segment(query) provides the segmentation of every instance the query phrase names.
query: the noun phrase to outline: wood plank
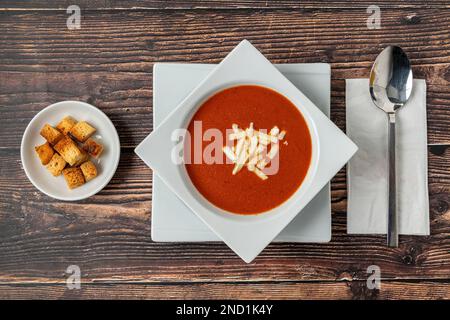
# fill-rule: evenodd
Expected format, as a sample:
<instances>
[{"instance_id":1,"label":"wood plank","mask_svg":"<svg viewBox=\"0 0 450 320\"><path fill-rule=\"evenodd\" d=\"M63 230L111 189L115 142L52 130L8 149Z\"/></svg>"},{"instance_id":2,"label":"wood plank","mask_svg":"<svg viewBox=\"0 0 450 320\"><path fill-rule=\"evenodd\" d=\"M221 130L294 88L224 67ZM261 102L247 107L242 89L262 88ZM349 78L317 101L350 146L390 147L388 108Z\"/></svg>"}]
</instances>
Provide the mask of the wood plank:
<instances>
[{"instance_id":1,"label":"wood plank","mask_svg":"<svg viewBox=\"0 0 450 320\"><path fill-rule=\"evenodd\" d=\"M384 236L350 236L346 234L346 205L345 172L341 171L332 181L333 235L332 242L325 244L306 244L280 243L271 245L252 263L248 265L243 262L225 245L218 243L183 244L179 243L155 243L151 241L150 228L151 186L151 171L130 151L124 152L118 170L111 183L101 192L88 200L72 203L66 203L53 200L39 193L27 180L20 166L18 151L14 149L1 149L0 162L9 165L0 167L0 254L0 283L58 283L68 265L75 264L80 266L86 283L110 281L140 281L149 283L191 281L260 281L329 280L367 279L367 266L374 264L380 266L383 279L449 279L450 265L450 149L441 155L429 154L429 168L431 223L431 235L426 237L402 236L400 248L386 248Z\"/></svg>"},{"instance_id":2,"label":"wood plank","mask_svg":"<svg viewBox=\"0 0 450 320\"><path fill-rule=\"evenodd\" d=\"M382 30L366 30L366 15L345 9L340 9L335 12L322 12L316 13L286 10L264 11L218 11L203 10L197 13L183 10L170 11L90 12L83 14L82 30L68 31L65 25L67 15L63 12L2 12L0 22L0 58L2 62L0 69L0 123L1 147L19 147L22 134L28 122L41 108L58 101L72 99L90 102L105 111L117 126L123 147L133 148L151 131L152 93L152 68L155 62L196 62L217 63L243 38L250 39L273 63L330 62L332 67L332 118L341 128L345 129L345 114L344 79L367 77L372 63L381 48L393 42L400 45L409 53L416 78L427 78L428 134L430 143L450 143L450 94L448 90L450 70L448 27L450 16L449 10L428 9L407 11L394 9L384 13Z\"/></svg>"},{"instance_id":3,"label":"wood plank","mask_svg":"<svg viewBox=\"0 0 450 320\"><path fill-rule=\"evenodd\" d=\"M406 299L411 300L416 299L420 300L425 299L435 300L442 299L450 299L450 282L435 282L429 281L417 282L385 281L381 283L381 289L369 290L365 281L352 281L350 282L308 282L298 283L294 282L268 283L205 283L171 284L82 284L81 290L68 290L65 285L0 285L0 299L133 299L158 299L167 300L180 299L189 300L212 299L240 299L257 300L278 299L299 300L303 299L314 300L351 299L355 300L368 299L373 300L377 299L390 300Z\"/></svg>"},{"instance_id":4,"label":"wood plank","mask_svg":"<svg viewBox=\"0 0 450 320\"><path fill-rule=\"evenodd\" d=\"M155 0L127 1L123 0L78 0L77 5L84 9L115 9L119 10L128 9L243 9L247 8L266 9L320 9L353 8L364 9L375 3L370 0L354 1L329 1L307 0L298 1L292 0L270 0L266 1L248 0L239 0L235 1L223 0L211 0L207 1L197 0L174 0L176 1ZM3 0L0 4L0 8L17 9L58 9L65 10L68 6L73 4L73 1L67 0L55 0L35 1L31 2L26 0ZM437 0L428 1L422 0L411 0L407 2L398 0L392 1L383 0L375 2L382 8L447 8L450 6L447 1Z\"/></svg>"},{"instance_id":5,"label":"wood plank","mask_svg":"<svg viewBox=\"0 0 450 320\"><path fill-rule=\"evenodd\" d=\"M20 147L22 136L29 122L42 109L52 103L65 100L74 100L85 101L98 107L107 114L117 129L122 148L134 148L152 131L152 74L101 72L96 73L88 72L75 72L63 73L59 72L41 73L28 72L20 73L10 72L4 73L0 72L0 114L2 115L0 133L2 140L0 148L16 148Z\"/></svg>"}]
</instances>

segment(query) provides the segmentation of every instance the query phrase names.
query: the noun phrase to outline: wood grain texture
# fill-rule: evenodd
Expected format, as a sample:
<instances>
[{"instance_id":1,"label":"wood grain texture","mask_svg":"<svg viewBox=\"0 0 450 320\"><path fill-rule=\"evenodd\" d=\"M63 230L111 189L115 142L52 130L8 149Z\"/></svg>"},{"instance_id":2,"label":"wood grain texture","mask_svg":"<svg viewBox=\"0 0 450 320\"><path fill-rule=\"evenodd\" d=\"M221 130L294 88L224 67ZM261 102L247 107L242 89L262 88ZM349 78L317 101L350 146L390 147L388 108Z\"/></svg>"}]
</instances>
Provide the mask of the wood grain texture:
<instances>
[{"instance_id":1,"label":"wood grain texture","mask_svg":"<svg viewBox=\"0 0 450 320\"><path fill-rule=\"evenodd\" d=\"M322 7L315 1L302 2L303 7L292 1L239 1L235 3L224 1L197 2L175 1L169 6L160 1L141 1L142 9L137 9L123 1L98 1L80 2L90 9L82 13L82 30L69 31L66 27L65 1L33 1L33 10L23 1L2 1L0 15L0 228L0 298L171 298L306 298L449 298L450 268L450 149L443 144L450 144L450 67L449 10L441 8L449 2L380 2L391 9L382 12L382 30L366 30L366 2L346 6L344 1L332 1ZM346 180L344 169L332 180L333 238L328 244L272 244L250 265L245 264L225 245L217 243L181 244L153 243L150 234L151 200L151 171L133 154L133 149L152 129L152 67L155 62L196 62L217 63L243 38L250 39L273 63L330 62L332 67L332 121L345 130L345 79L367 77L371 64L382 47L396 43L406 50L412 60L415 76L427 79L428 134L430 145L429 172L431 235L427 237L401 236L401 247L394 249L386 248L384 236L350 236L346 234ZM27 124L38 111L51 103L70 99L86 101L102 109L117 127L123 148L118 171L109 185L101 192L88 200L72 203L56 201L41 194L28 182L21 167L19 151L21 137ZM65 270L71 263L81 266L84 287L80 293L64 289ZM365 290L366 268L373 264L380 265L384 287L377 293Z\"/></svg>"},{"instance_id":2,"label":"wood grain texture","mask_svg":"<svg viewBox=\"0 0 450 320\"><path fill-rule=\"evenodd\" d=\"M291 0L207 0L209 1L197 0L193 1L189 0L143 0L139 1L115 0L79 0L75 3L83 9L114 9L118 10L129 9L249 9L321 9L353 8L364 9L375 4L383 8L400 8L404 9L411 8L450 8L448 1L438 0L424 1L426 0L412 0L406 1L396 0L392 1L384 0L374 2L370 0L354 1L341 0L337 1L303 0L301 1ZM16 0L3 0L0 4L0 8L9 9L59 9L64 10L70 5L75 4L70 0L42 0L38 1Z\"/></svg>"},{"instance_id":3,"label":"wood grain texture","mask_svg":"<svg viewBox=\"0 0 450 320\"><path fill-rule=\"evenodd\" d=\"M9 167L0 172L0 240L0 282L60 283L67 265L74 264L81 266L85 282L114 281L168 282L191 281L255 281L328 280L365 279L367 266L374 264L379 265L384 279L447 279L450 272L450 180L448 173L450 166L450 151L441 156L430 154L429 171L432 234L427 237L401 236L401 247L395 249L385 248L385 236L350 236L346 234L346 205L345 172L341 171L332 181L333 233L332 242L325 244L272 244L250 265L245 264L226 245L202 243L196 244L152 243L150 233L151 171L131 152L124 152L117 172L112 181L103 191L88 200L75 203L62 203L44 196L32 187L21 169L17 150L2 149L0 153L0 163L9 163Z\"/></svg>"},{"instance_id":4,"label":"wood grain texture","mask_svg":"<svg viewBox=\"0 0 450 320\"><path fill-rule=\"evenodd\" d=\"M103 109L118 128L123 146L132 148L151 131L152 66L156 62L196 62L217 63L243 38L250 39L273 63L330 62L332 67L332 118L341 128L345 127L345 115L344 78L367 77L372 63L381 48L388 44L397 43L407 51L413 63L415 76L426 79L428 87L428 134L430 143L450 143L449 114L450 42L448 32L450 15L447 11L428 9L406 14L403 10L390 10L383 19L383 28L379 30L366 30L366 14L343 10L338 12L306 13L287 11L254 12L207 11L197 15L189 11L125 12L90 12L83 15L82 30L70 32L65 25L67 14L39 12L28 13L6 12L1 14L0 27L3 31L0 37L0 105L3 106L0 133L3 139L1 147L17 147L26 126L36 112L51 103L62 100L77 99L89 102ZM407 21L412 13L417 19L411 23Z\"/></svg>"},{"instance_id":5,"label":"wood grain texture","mask_svg":"<svg viewBox=\"0 0 450 320\"><path fill-rule=\"evenodd\" d=\"M82 284L80 290L67 290L64 284L50 285L0 285L0 299L113 299L159 299L163 300L184 299L203 299L207 300L214 299L245 299L251 300L284 299L292 300L307 299L329 300L344 299L362 300L389 299L428 299L432 300L445 299L450 299L450 284L430 281L418 282L405 282L395 281L382 283L380 290L368 290L365 281L352 281L350 282L334 282L328 283L320 282L312 284L308 282L299 283L291 282L263 283L201 283L165 284Z\"/></svg>"}]
</instances>

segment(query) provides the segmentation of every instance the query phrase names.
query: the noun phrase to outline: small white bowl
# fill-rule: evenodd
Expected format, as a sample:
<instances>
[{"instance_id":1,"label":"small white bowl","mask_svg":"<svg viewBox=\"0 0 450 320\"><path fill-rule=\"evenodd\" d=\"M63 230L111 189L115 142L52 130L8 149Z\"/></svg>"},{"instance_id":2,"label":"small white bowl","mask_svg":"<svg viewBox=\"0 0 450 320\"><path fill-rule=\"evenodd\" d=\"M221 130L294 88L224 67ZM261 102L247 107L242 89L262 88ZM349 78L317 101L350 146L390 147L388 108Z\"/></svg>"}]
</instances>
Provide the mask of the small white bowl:
<instances>
[{"instance_id":1,"label":"small white bowl","mask_svg":"<svg viewBox=\"0 0 450 320\"><path fill-rule=\"evenodd\" d=\"M118 165L120 157L120 141L116 130L112 122L101 110L87 103L76 101L63 101L51 105L45 108L36 115L28 125L24 133L21 144L21 160L23 168L29 180L38 190L51 197L59 200L68 201L82 200L96 194L106 186L114 175ZM46 167L42 165L35 151L35 146L45 143L45 139L40 134L41 128L47 123L55 127L62 118L69 115L79 121L84 120L88 122L97 129L96 133L92 137L104 145L104 151L98 160L91 157L91 160L96 164L98 172L98 176L94 179L75 189L71 190L68 187L63 176L53 177Z\"/></svg>"}]
</instances>

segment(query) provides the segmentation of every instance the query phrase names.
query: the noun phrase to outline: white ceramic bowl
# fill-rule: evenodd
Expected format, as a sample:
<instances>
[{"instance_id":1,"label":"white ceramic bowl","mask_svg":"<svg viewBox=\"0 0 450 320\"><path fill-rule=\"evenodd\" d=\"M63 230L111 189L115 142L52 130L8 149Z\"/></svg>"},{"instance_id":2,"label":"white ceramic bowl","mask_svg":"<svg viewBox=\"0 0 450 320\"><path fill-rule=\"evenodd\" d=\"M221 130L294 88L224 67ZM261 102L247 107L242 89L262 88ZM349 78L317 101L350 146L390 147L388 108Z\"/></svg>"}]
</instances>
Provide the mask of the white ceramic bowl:
<instances>
[{"instance_id":1,"label":"white ceramic bowl","mask_svg":"<svg viewBox=\"0 0 450 320\"><path fill-rule=\"evenodd\" d=\"M234 220L238 222L251 222L270 221L274 216L288 212L288 208L294 203L301 199L311 184L316 173L319 161L319 149L320 143L315 122L307 108L305 108L300 100L290 90L284 90L284 87L278 87L275 85L254 79L252 82L244 82L236 84L219 87L213 91L198 99L197 103L194 103L192 109L186 116L183 123L182 128L187 128L193 117L203 103L216 94L226 89L242 85L253 85L260 86L264 88L272 90L289 100L300 112L308 127L311 139L311 160L306 174L302 182L296 191L286 200L272 209L254 214L238 214L226 211L216 206L210 202L200 193L192 182L187 172L186 166L182 165L177 167L184 179L183 180L187 188L191 193L193 198L196 198L205 207L209 209L212 213L220 215L225 219ZM177 117L181 117L181 114Z\"/></svg>"},{"instance_id":2,"label":"white ceramic bowl","mask_svg":"<svg viewBox=\"0 0 450 320\"><path fill-rule=\"evenodd\" d=\"M45 194L53 198L66 201L74 201L87 198L101 191L109 182L115 173L120 159L120 141L116 130L112 122L101 110L87 103L75 101L63 101L51 105L45 108L41 111L31 120L24 133L21 145L21 160L23 168L30 182L39 190ZM35 146L43 144L45 140L40 134L41 128L47 123L55 127L62 118L69 115L79 121L86 120L97 129L93 137L104 145L104 151L98 160L91 157L91 160L97 165L98 175L96 178L73 190L69 189L62 175L58 177L53 177L44 165L42 165L35 151Z\"/></svg>"}]
</instances>

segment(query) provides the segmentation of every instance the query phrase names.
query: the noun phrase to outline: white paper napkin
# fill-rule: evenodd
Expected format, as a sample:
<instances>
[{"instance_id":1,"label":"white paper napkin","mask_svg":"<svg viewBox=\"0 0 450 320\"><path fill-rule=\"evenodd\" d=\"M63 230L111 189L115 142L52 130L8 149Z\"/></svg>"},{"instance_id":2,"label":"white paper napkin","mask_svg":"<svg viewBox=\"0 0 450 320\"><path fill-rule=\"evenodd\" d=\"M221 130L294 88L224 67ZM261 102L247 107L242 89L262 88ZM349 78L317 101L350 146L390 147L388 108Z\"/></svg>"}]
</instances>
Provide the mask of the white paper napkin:
<instances>
[{"instance_id":1,"label":"white paper napkin","mask_svg":"<svg viewBox=\"0 0 450 320\"><path fill-rule=\"evenodd\" d=\"M369 94L369 79L347 79L346 84L346 122L347 134L360 148L350 161L347 168L348 193L347 232L351 234L386 234L387 230L388 196L388 161L387 157L388 145L388 120L386 114L374 105ZM397 207L399 218L399 233L413 235L429 235L429 207L427 173L427 148L426 85L425 80L414 80L412 95L406 105L398 111L396 119L397 193Z\"/></svg>"}]
</instances>

